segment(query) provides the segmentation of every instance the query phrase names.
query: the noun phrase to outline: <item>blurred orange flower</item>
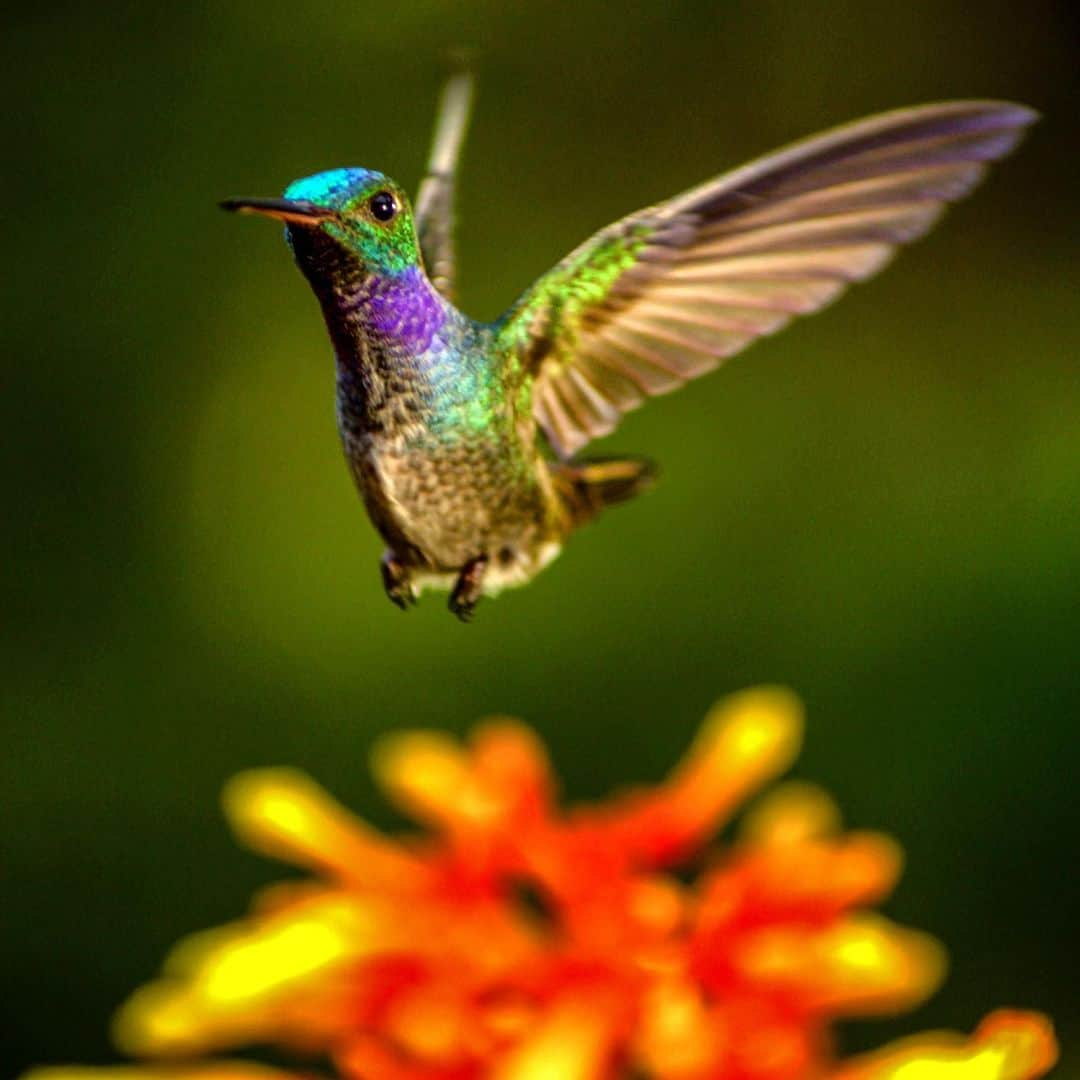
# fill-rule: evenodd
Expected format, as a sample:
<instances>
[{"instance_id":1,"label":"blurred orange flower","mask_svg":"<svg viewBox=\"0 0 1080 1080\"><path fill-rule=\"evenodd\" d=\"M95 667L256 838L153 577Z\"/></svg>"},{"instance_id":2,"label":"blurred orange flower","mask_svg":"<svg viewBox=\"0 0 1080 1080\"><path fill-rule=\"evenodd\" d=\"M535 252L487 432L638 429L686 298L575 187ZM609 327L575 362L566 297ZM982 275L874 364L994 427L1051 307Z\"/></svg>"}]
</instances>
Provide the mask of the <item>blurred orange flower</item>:
<instances>
[{"instance_id":1,"label":"blurred orange flower","mask_svg":"<svg viewBox=\"0 0 1080 1080\"><path fill-rule=\"evenodd\" d=\"M388 738L374 754L375 775L394 801L431 831L392 841L351 816L307 777L289 770L256 770L233 779L224 796L229 821L248 846L317 871L315 880L276 886L260 896L247 919L182 941L160 979L139 990L117 1016L116 1040L133 1055L171 1061L242 1044L269 1044L331 1063L344 1080L607 1080L629 1076L676 1080L1021 1080L1042 1075L1057 1057L1049 1022L1035 1013L993 1012L969 1039L947 1033L921 1036L845 1062L834 1057L829 1025L838 1018L892 1013L915 1006L943 977L944 955L935 940L865 910L889 892L900 870L900 850L876 832L841 832L837 812L824 793L801 783L780 787L756 806L730 848L705 853L708 840L749 794L788 767L801 743L801 707L786 691L759 688L716 705L687 756L661 785L561 814L545 752L528 728L505 718L480 725L466 748L439 732L411 733ZM286 1080L294 1076L249 1063L36 1070L34 1080ZM700 868L687 885L686 865Z\"/></svg>"}]
</instances>

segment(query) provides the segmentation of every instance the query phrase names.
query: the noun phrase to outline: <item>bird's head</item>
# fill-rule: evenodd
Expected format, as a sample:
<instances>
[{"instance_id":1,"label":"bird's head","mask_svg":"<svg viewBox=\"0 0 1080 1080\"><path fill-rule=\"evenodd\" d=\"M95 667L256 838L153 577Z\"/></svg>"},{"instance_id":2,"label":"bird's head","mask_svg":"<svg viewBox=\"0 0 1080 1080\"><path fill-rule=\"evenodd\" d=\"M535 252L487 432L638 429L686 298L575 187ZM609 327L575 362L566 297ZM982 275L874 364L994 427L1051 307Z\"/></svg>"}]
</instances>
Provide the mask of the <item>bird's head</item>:
<instances>
[{"instance_id":1,"label":"bird's head","mask_svg":"<svg viewBox=\"0 0 1080 1080\"><path fill-rule=\"evenodd\" d=\"M364 275L395 276L419 265L420 259L411 208L407 196L397 183L380 173L360 168L339 168L296 180L287 187L281 199L239 198L226 200L220 205L230 211L264 215L286 223L286 237L301 269L315 286Z\"/></svg>"}]
</instances>

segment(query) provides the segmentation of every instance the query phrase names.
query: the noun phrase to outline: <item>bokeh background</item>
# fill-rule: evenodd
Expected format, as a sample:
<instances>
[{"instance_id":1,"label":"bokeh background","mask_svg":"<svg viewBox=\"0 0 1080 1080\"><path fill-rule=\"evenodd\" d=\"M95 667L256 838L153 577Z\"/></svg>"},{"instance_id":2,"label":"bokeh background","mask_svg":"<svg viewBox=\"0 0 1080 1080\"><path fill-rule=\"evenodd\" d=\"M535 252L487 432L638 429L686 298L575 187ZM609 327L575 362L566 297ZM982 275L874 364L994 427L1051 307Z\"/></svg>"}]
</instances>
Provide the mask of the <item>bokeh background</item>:
<instances>
[{"instance_id":1,"label":"bokeh background","mask_svg":"<svg viewBox=\"0 0 1080 1080\"><path fill-rule=\"evenodd\" d=\"M243 1L172 6L36 4L7 19L0 43L6 158L3 322L0 752L4 1075L38 1061L109 1062L107 1016L181 934L232 917L277 868L235 849L217 810L221 782L240 767L281 762L300 766L377 823L393 823L366 775L367 748L380 731L413 724L461 730L487 712L525 715L545 736L572 798L659 776L685 745L713 698L761 680L792 685L809 704L809 740L796 772L833 790L854 826L885 828L905 844L909 866L888 913L944 938L954 961L947 986L915 1017L850 1026L851 1048L936 1025L969 1028L992 1006L1017 1003L1053 1013L1066 1044L1080 1036L1076 986L1080 908L1074 853L1080 837L1080 390L1076 187L1077 17L1066 2L604 4L597 2L266 5ZM759 345L714 376L632 415L600 449L651 453L665 468L660 488L586 530L532 587L483 605L473 626L460 626L436 596L405 616L384 600L376 567L380 548L343 469L332 416L332 363L317 309L273 226L219 214L218 197L278 192L291 178L340 164L367 164L414 184L422 166L446 49L473 46L482 82L461 188L462 303L471 314L493 318L534 277L600 225L791 139L879 109L953 96L1013 97L1045 112L1030 141L934 234L831 310Z\"/></svg>"}]
</instances>

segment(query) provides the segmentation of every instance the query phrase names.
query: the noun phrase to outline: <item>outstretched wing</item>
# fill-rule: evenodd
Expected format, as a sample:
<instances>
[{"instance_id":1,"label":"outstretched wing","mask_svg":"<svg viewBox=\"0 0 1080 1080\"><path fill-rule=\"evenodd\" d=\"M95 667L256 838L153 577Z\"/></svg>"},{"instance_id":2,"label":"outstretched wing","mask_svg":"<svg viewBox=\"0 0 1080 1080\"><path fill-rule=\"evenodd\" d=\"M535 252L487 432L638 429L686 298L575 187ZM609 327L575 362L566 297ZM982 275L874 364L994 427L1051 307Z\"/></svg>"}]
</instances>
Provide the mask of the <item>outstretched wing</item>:
<instances>
[{"instance_id":1,"label":"outstretched wing","mask_svg":"<svg viewBox=\"0 0 1080 1080\"><path fill-rule=\"evenodd\" d=\"M871 276L886 263L896 247L924 235L948 203L965 196L981 178L988 163L1011 151L1038 114L1020 105L991 101L959 101L893 111L850 124L793 145L622 220L596 234L536 282L498 322L499 341L504 352L534 377L533 412L555 450L563 457L615 427L623 413L706 372L759 337L776 331L794 316L819 310L852 282Z\"/></svg>"},{"instance_id":2,"label":"outstretched wing","mask_svg":"<svg viewBox=\"0 0 1080 1080\"><path fill-rule=\"evenodd\" d=\"M455 266L453 237L455 181L457 165L468 123L475 84L471 74L463 72L450 77L442 92L432 145L426 172L418 190L415 207L415 220L417 235L426 269L433 284L448 299L453 299Z\"/></svg>"}]
</instances>

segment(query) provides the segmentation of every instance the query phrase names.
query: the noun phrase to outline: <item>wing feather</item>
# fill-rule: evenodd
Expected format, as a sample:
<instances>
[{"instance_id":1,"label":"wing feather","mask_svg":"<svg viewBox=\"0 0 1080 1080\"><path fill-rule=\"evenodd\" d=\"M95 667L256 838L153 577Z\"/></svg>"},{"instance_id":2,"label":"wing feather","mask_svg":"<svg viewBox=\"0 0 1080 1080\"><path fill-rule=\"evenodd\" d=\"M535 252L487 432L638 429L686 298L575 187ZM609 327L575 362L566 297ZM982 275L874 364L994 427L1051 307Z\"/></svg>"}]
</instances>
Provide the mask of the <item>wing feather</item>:
<instances>
[{"instance_id":1,"label":"wing feather","mask_svg":"<svg viewBox=\"0 0 1080 1080\"><path fill-rule=\"evenodd\" d=\"M628 217L596 234L535 283L496 325L502 349L533 382L533 414L558 454L568 456L589 440L611 431L625 412L708 371L761 336L776 332L795 316L816 311L837 297L849 283L866 279L884 266L898 247L920 238L935 224L947 204L965 196L983 177L987 164L1012 150L1037 116L1031 109L1005 102L963 100L889 112L804 140Z\"/></svg>"},{"instance_id":2,"label":"wing feather","mask_svg":"<svg viewBox=\"0 0 1080 1080\"><path fill-rule=\"evenodd\" d=\"M425 175L418 190L415 206L414 221L418 240L426 268L436 289L449 299L453 298L455 284L454 209L457 167L468 125L474 91L473 76L467 72L459 72L449 79L442 90L435 129Z\"/></svg>"}]
</instances>

